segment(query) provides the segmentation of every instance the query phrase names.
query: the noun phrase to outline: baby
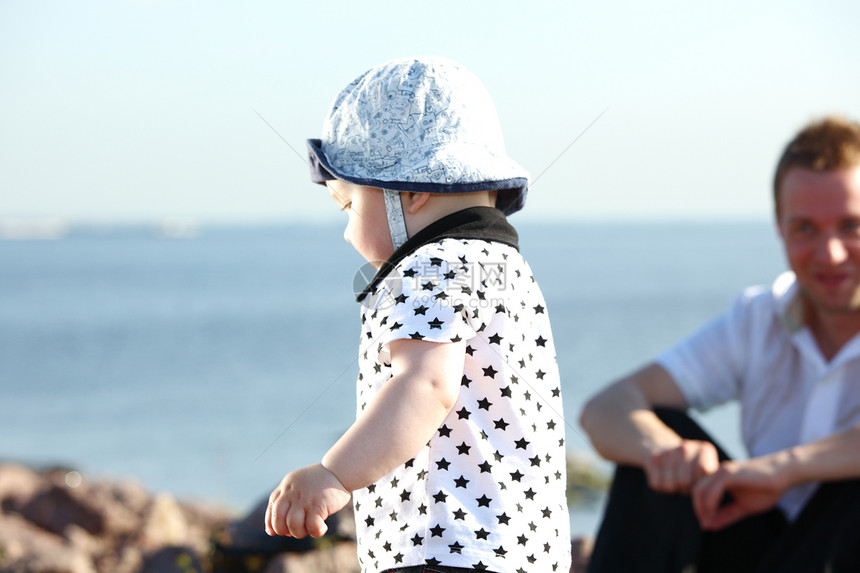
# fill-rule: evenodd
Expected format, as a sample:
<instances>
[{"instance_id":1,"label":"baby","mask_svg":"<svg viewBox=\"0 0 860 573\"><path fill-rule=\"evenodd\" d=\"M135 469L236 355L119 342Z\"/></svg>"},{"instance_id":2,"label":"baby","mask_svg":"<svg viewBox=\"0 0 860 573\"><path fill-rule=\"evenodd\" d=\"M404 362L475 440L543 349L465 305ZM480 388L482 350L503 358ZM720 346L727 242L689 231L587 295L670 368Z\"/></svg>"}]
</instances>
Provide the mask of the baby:
<instances>
[{"instance_id":1,"label":"baby","mask_svg":"<svg viewBox=\"0 0 860 573\"><path fill-rule=\"evenodd\" d=\"M442 58L406 58L377 65L347 86L335 99L324 123L322 139L308 141L313 182L324 183L338 206L349 215L344 237L378 272L358 298L361 305L357 420L317 464L288 473L270 496L265 525L268 534L321 537L327 529L324 520L353 498L357 527L359 561L364 572L424 571L567 572L570 566L569 521L565 496L565 434L558 369L546 304L527 263L519 253L517 233L504 217L524 207L529 175L507 156L494 106L482 83L462 66Z\"/></svg>"}]
</instances>

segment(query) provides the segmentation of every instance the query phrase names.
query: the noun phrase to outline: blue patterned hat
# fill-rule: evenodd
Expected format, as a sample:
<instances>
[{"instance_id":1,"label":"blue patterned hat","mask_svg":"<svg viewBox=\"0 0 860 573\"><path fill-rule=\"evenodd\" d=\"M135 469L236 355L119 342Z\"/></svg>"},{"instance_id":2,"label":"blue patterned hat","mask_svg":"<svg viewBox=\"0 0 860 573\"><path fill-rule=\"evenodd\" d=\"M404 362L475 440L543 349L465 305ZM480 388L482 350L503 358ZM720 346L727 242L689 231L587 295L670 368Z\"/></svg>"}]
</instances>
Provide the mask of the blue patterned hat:
<instances>
[{"instance_id":1,"label":"blue patterned hat","mask_svg":"<svg viewBox=\"0 0 860 573\"><path fill-rule=\"evenodd\" d=\"M498 189L497 207L508 215L523 208L528 185L528 173L507 155L500 126L492 100L482 83L470 72L455 62L435 57L398 59L376 66L349 84L335 99L324 122L322 138L308 140L312 180L318 184L336 178L356 184L392 190L438 193L459 193Z\"/></svg>"}]
</instances>

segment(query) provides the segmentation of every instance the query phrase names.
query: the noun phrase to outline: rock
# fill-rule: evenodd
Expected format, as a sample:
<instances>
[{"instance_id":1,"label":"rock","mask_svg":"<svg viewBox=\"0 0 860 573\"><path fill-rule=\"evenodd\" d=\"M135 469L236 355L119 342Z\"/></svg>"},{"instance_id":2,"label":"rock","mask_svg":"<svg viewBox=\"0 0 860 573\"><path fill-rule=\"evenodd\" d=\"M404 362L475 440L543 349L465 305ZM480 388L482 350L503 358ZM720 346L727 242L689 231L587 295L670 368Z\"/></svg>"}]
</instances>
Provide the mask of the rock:
<instances>
[{"instance_id":1,"label":"rock","mask_svg":"<svg viewBox=\"0 0 860 573\"><path fill-rule=\"evenodd\" d=\"M125 481L94 481L67 467L39 471L14 464L0 464L0 573L171 573L251 571L269 573L359 573L356 553L354 517L349 509L343 510L327 521L330 531L320 540L268 537L263 530L263 517L267 500L263 500L243 518L234 520L222 509L207 505L182 503L169 494L151 494L138 484ZM593 545L591 537L572 540L573 563L570 573L582 573L586 569Z\"/></svg>"},{"instance_id":2,"label":"rock","mask_svg":"<svg viewBox=\"0 0 860 573\"><path fill-rule=\"evenodd\" d=\"M78 496L69 488L51 484L34 495L27 501L17 508L17 512L29 521L46 530L61 535L66 527L73 524L94 535L104 533L106 524L105 515L94 506L89 499Z\"/></svg>"},{"instance_id":3,"label":"rock","mask_svg":"<svg viewBox=\"0 0 860 573\"><path fill-rule=\"evenodd\" d=\"M611 482L611 477L592 456L582 453L570 452L567 457L567 495L568 503L572 507L582 503L596 500L605 494Z\"/></svg>"},{"instance_id":4,"label":"rock","mask_svg":"<svg viewBox=\"0 0 860 573\"><path fill-rule=\"evenodd\" d=\"M590 537L581 537L572 540L571 545L572 563L570 573L585 573L587 569L594 546L594 539Z\"/></svg>"},{"instance_id":5,"label":"rock","mask_svg":"<svg viewBox=\"0 0 860 573\"><path fill-rule=\"evenodd\" d=\"M71 524L64 528L63 533L64 540L70 545L80 549L89 555L98 555L102 553L106 550L106 545L105 540L89 533L81 527L75 524Z\"/></svg>"},{"instance_id":6,"label":"rock","mask_svg":"<svg viewBox=\"0 0 860 573\"><path fill-rule=\"evenodd\" d=\"M132 514L137 515L141 515L151 502L151 495L144 487L137 483L132 481L115 481L113 482L95 482L89 485L95 486L88 491L96 495L103 491L106 498L120 505ZM88 486L89 480L83 480L83 485Z\"/></svg>"},{"instance_id":7,"label":"rock","mask_svg":"<svg viewBox=\"0 0 860 573\"><path fill-rule=\"evenodd\" d=\"M84 478L80 486L73 488L67 488L80 500L86 499L90 507L94 508L101 516L104 522L104 533L113 538L135 535L141 529L141 520L146 510L152 502L152 496L140 486L130 482L120 482L92 481Z\"/></svg>"},{"instance_id":8,"label":"rock","mask_svg":"<svg viewBox=\"0 0 860 573\"><path fill-rule=\"evenodd\" d=\"M270 561L263 573L361 573L357 558L357 548L354 542L346 541L344 542L337 542L324 549L303 553L290 553L278 555Z\"/></svg>"},{"instance_id":9,"label":"rock","mask_svg":"<svg viewBox=\"0 0 860 573\"><path fill-rule=\"evenodd\" d=\"M233 516L222 508L213 505L209 506L201 504L177 502L183 514L187 525L187 536L184 544L194 548L198 553L203 554L210 552L215 535L218 531L222 530L224 526Z\"/></svg>"},{"instance_id":10,"label":"rock","mask_svg":"<svg viewBox=\"0 0 860 573\"><path fill-rule=\"evenodd\" d=\"M0 570L4 573L95 573L96 571L91 560L84 550L68 543L62 538L52 533L46 532L17 515L0 514Z\"/></svg>"},{"instance_id":11,"label":"rock","mask_svg":"<svg viewBox=\"0 0 860 573\"><path fill-rule=\"evenodd\" d=\"M42 477L35 470L16 464L5 464L0 467L0 499L0 506L4 511L14 506L19 505L25 500L31 498L43 485Z\"/></svg>"},{"instance_id":12,"label":"rock","mask_svg":"<svg viewBox=\"0 0 860 573\"><path fill-rule=\"evenodd\" d=\"M189 547L170 547L165 547L153 553L147 557L139 573L195 573L202 572L204 569L200 559L196 554L194 549Z\"/></svg>"},{"instance_id":13,"label":"rock","mask_svg":"<svg viewBox=\"0 0 860 573\"><path fill-rule=\"evenodd\" d=\"M138 545L145 551L167 546L184 544L188 541L189 527L182 510L173 497L167 494L159 494L154 497L143 517L143 521L138 540Z\"/></svg>"},{"instance_id":14,"label":"rock","mask_svg":"<svg viewBox=\"0 0 860 573\"><path fill-rule=\"evenodd\" d=\"M68 526L73 524L92 535L110 534L114 536L131 534L138 529L141 513L150 503L150 496L141 487L128 483L92 482L83 478L77 471L51 469L38 473L28 470L29 474L14 465L1 465L0 470L0 483L8 483L16 478L20 481L25 474L29 476L30 483L13 488L7 487L2 507L4 511L18 513L44 529L59 534Z\"/></svg>"},{"instance_id":15,"label":"rock","mask_svg":"<svg viewBox=\"0 0 860 573\"><path fill-rule=\"evenodd\" d=\"M93 557L98 572L124 573L138 573L143 565L144 559L143 552L138 548L132 544L122 545L112 545L108 545L108 550L101 552Z\"/></svg>"},{"instance_id":16,"label":"rock","mask_svg":"<svg viewBox=\"0 0 860 573\"><path fill-rule=\"evenodd\" d=\"M169 494L151 495L140 486L130 482L93 481L68 468L56 468L38 471L14 464L0 464L0 573L138 573L142 571L195 571L212 570L208 562L213 533L231 517L219 508L179 503Z\"/></svg>"}]
</instances>

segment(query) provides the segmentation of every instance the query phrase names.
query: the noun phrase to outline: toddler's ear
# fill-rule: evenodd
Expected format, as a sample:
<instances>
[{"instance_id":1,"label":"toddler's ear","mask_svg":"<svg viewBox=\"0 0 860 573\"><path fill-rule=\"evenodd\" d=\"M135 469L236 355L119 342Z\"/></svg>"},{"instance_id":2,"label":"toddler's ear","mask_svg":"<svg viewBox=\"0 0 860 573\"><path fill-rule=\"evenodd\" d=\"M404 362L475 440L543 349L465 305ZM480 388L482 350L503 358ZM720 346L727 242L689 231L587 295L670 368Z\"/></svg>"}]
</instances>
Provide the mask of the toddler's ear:
<instances>
[{"instance_id":1,"label":"toddler's ear","mask_svg":"<svg viewBox=\"0 0 860 573\"><path fill-rule=\"evenodd\" d=\"M424 192L401 192L401 200L403 207L408 213L413 215L420 211L428 201L431 194Z\"/></svg>"}]
</instances>

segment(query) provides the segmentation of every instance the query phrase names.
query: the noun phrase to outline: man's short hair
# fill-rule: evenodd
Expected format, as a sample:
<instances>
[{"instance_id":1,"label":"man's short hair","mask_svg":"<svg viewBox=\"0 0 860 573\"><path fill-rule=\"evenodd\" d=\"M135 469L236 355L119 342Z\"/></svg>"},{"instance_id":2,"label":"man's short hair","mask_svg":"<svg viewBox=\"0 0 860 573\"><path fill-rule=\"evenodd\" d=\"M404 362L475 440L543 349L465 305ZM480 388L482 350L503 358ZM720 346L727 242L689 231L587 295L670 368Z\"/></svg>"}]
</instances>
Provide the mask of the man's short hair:
<instances>
[{"instance_id":1,"label":"man's short hair","mask_svg":"<svg viewBox=\"0 0 860 573\"><path fill-rule=\"evenodd\" d=\"M788 143L778 163L773 184L775 206L778 214L779 210L779 196L782 183L788 170L794 166L815 171L828 171L844 169L860 166L860 124L839 116L828 116L807 125Z\"/></svg>"}]
</instances>

